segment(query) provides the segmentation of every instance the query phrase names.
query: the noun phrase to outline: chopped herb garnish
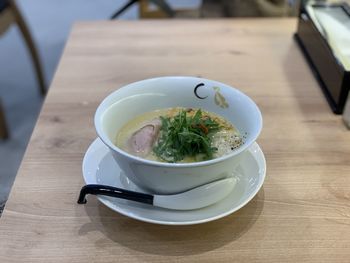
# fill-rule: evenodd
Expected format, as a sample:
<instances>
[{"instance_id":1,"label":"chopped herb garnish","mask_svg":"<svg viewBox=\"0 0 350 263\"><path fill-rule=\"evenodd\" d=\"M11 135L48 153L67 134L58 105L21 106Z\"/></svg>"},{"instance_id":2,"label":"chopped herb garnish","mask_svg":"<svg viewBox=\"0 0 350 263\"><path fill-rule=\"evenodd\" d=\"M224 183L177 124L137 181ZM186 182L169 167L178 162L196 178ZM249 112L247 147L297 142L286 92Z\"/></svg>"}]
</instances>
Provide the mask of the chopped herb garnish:
<instances>
[{"instance_id":1,"label":"chopped herb garnish","mask_svg":"<svg viewBox=\"0 0 350 263\"><path fill-rule=\"evenodd\" d=\"M161 116L162 125L161 128L159 138L153 150L156 156L165 161L170 162L177 162L183 160L186 156L193 157L197 155L203 155L204 159L212 159L214 154L218 149L212 146L212 136L220 129L220 125L209 117L208 115L203 116L202 111L199 109L190 117L185 110L180 111L175 117L167 117Z\"/></svg>"}]
</instances>

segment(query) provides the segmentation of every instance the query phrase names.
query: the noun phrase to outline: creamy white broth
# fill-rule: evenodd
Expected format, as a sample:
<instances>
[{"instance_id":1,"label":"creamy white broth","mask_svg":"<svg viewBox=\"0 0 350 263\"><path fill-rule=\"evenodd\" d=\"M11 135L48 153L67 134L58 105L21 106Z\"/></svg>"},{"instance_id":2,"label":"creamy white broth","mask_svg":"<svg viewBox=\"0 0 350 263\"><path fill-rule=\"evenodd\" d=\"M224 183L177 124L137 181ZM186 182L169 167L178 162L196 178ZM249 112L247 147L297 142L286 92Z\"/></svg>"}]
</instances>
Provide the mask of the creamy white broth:
<instances>
[{"instance_id":1,"label":"creamy white broth","mask_svg":"<svg viewBox=\"0 0 350 263\"><path fill-rule=\"evenodd\" d=\"M152 150L145 155L136 154L130 150L128 143L129 139L138 131L146 125L162 116L173 117L183 110L187 111L188 116L193 116L198 109L189 109L178 107L175 108L161 109L139 115L128 122L120 129L116 136L115 144L123 150L131 154L137 155L146 159L155 161L166 162L157 156ZM215 133L212 137L212 146L217 148L217 150L213 155L213 159L228 154L238 147L242 144L242 138L238 131L231 123L220 116L213 113L202 110L203 116L208 116L220 125L220 130ZM186 163L203 161L201 154L194 156L187 156L182 160L176 162L181 163ZM153 145L157 143L157 138L156 138Z\"/></svg>"}]
</instances>

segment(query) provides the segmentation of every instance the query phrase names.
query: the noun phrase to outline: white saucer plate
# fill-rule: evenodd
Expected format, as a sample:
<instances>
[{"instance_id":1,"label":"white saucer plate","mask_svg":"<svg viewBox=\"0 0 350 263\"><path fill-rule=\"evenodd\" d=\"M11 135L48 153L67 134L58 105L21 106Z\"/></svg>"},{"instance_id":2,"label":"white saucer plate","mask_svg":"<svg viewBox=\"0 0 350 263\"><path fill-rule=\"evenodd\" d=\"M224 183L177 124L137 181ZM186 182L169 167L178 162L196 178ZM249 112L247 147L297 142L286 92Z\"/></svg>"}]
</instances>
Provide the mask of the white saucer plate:
<instances>
[{"instance_id":1,"label":"white saucer plate","mask_svg":"<svg viewBox=\"0 0 350 263\"><path fill-rule=\"evenodd\" d=\"M262 186L266 175L266 163L264 155L258 144L254 143L245 153L241 163L234 172L234 175L238 180L237 184L232 192L226 198L219 202L210 206L200 209L188 211L173 210L160 208L149 205L111 197L102 196L98 196L99 201L111 209L121 214L141 221L158 224L169 225L188 225L204 223L224 217L231 214L246 205L257 193ZM130 181L123 173L111 155L108 149L100 139L96 139L89 147L84 157L83 164L83 176L86 184L100 184L109 185L134 191L145 192Z\"/></svg>"}]
</instances>

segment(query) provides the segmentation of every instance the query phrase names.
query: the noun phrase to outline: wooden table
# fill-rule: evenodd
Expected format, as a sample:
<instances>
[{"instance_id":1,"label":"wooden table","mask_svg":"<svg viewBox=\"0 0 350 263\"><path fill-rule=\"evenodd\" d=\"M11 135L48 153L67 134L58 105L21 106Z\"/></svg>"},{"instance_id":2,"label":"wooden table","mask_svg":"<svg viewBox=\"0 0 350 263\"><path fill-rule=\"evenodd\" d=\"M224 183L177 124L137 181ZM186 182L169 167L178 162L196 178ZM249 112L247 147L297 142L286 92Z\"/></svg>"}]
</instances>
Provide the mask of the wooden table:
<instances>
[{"instance_id":1,"label":"wooden table","mask_svg":"<svg viewBox=\"0 0 350 263\"><path fill-rule=\"evenodd\" d=\"M296 28L296 19L243 19L239 20L110 22L91 22L79 23L74 27L26 153L0 223L0 262L234 262L350 262L350 134L343 124L340 117L332 114L325 99L292 36ZM82 185L81 162L87 148L96 136L93 124L93 117L96 107L105 96L119 87L138 80L162 75L184 75L201 76L230 84L242 90L256 101L263 113L264 127L258 141L266 156L268 169L265 184L256 197L241 210L220 220L200 225L171 227L140 222L115 213L101 204L92 195L85 206L76 203L78 193Z\"/></svg>"}]
</instances>

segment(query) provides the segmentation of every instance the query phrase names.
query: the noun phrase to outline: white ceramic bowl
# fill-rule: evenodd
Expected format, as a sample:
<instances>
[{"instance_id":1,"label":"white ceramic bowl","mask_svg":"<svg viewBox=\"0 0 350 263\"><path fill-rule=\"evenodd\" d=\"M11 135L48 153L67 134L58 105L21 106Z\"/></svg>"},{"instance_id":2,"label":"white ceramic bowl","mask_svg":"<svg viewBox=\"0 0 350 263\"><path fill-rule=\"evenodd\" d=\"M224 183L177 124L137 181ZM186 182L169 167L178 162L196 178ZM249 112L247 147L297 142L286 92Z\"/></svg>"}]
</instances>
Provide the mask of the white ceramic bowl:
<instances>
[{"instance_id":1,"label":"white ceramic bowl","mask_svg":"<svg viewBox=\"0 0 350 263\"><path fill-rule=\"evenodd\" d=\"M256 140L262 128L262 117L260 111L254 102L247 96L238 90L220 82L194 77L161 77L159 78L149 79L129 84L117 90L106 97L98 107L95 116L95 126L98 136L110 150L114 158L120 167L132 182L147 191L158 194L169 194L182 192L194 187L219 179L230 176L238 165L243 152ZM143 113L159 109L172 107L181 107L200 108L220 115L231 122L244 136L244 144L227 155L211 160L193 163L165 163L147 160L130 154L115 146L113 142L118 131L130 120Z\"/></svg>"}]
</instances>

